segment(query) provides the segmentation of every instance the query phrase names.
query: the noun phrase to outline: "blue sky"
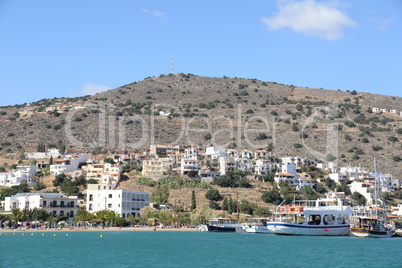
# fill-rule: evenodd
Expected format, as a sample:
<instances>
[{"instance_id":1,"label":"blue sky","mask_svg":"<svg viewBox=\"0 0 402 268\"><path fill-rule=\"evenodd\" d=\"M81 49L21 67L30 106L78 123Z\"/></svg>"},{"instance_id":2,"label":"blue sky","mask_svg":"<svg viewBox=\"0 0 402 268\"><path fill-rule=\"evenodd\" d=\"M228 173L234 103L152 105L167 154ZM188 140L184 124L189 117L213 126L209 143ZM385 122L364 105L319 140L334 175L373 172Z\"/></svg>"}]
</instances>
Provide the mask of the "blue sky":
<instances>
[{"instance_id":1,"label":"blue sky","mask_svg":"<svg viewBox=\"0 0 402 268\"><path fill-rule=\"evenodd\" d=\"M255 78L265 81L272 81L291 85L330 89L354 90L402 97L401 75L402 71L402 0L341 0L329 1L325 0L219 1L142 1L118 0L114 1L98 0L0 0L0 106L26 103L44 98L80 96L107 90L151 76L170 73L172 56L175 60L175 72L191 73L204 76L221 77L225 75L231 77Z\"/></svg>"}]
</instances>

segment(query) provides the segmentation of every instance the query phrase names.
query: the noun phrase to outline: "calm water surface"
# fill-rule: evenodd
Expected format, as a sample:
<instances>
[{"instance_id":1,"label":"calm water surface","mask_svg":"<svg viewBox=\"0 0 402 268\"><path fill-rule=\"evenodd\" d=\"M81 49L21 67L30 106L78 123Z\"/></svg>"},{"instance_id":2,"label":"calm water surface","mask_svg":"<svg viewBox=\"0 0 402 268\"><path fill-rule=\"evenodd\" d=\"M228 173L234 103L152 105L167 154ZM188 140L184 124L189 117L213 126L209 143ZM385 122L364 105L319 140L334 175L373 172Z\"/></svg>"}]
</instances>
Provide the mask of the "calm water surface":
<instances>
[{"instance_id":1,"label":"calm water surface","mask_svg":"<svg viewBox=\"0 0 402 268\"><path fill-rule=\"evenodd\" d=\"M52 232L41 233L35 232L33 237L30 232L4 235L0 235L0 267L402 267L402 238L382 239L364 239L345 237L298 237L255 234L229 234L198 232L136 232L132 231L104 232L77 232L57 232L55 237Z\"/></svg>"}]
</instances>

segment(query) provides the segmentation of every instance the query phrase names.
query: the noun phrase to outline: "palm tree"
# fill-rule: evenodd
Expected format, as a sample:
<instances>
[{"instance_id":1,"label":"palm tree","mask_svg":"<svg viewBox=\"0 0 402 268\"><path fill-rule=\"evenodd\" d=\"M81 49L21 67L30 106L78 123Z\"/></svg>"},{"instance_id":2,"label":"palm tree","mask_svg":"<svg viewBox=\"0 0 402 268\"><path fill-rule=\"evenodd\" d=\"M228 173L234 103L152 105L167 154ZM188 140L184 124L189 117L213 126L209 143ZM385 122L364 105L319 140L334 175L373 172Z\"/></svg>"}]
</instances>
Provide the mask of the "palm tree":
<instances>
[{"instance_id":1,"label":"palm tree","mask_svg":"<svg viewBox=\"0 0 402 268\"><path fill-rule=\"evenodd\" d=\"M135 227L134 226L137 220L137 216L136 218L135 214L130 214L128 218L131 224L131 227Z\"/></svg>"},{"instance_id":2,"label":"palm tree","mask_svg":"<svg viewBox=\"0 0 402 268\"><path fill-rule=\"evenodd\" d=\"M14 227L17 227L17 224L20 219L22 219L23 215L23 214L19 208L16 208L12 210L12 212L11 219L12 219L14 223Z\"/></svg>"},{"instance_id":3,"label":"palm tree","mask_svg":"<svg viewBox=\"0 0 402 268\"><path fill-rule=\"evenodd\" d=\"M86 223L84 222L89 221L94 218L94 215L87 211L88 210L80 209L77 213L75 217L74 218L74 223L78 223L81 222Z\"/></svg>"},{"instance_id":4,"label":"palm tree","mask_svg":"<svg viewBox=\"0 0 402 268\"><path fill-rule=\"evenodd\" d=\"M108 219L110 220L112 227L115 222L116 224L116 219L120 217L120 214L117 212L113 210L110 210L108 213Z\"/></svg>"}]
</instances>

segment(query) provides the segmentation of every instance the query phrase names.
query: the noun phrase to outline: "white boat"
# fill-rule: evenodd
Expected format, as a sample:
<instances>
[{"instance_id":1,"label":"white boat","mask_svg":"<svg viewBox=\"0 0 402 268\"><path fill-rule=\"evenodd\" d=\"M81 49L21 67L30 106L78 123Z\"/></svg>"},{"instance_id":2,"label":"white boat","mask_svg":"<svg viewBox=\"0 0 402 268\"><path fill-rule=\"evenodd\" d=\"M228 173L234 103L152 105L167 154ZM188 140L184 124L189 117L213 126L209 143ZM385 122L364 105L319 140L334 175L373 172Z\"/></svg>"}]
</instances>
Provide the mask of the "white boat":
<instances>
[{"instance_id":1,"label":"white boat","mask_svg":"<svg viewBox=\"0 0 402 268\"><path fill-rule=\"evenodd\" d=\"M253 233L266 234L270 234L273 233L269 230L268 229L267 222L268 224L268 219L266 218L258 218L256 222L252 222L245 231L248 233Z\"/></svg>"},{"instance_id":2,"label":"white boat","mask_svg":"<svg viewBox=\"0 0 402 268\"><path fill-rule=\"evenodd\" d=\"M275 234L280 235L321 236L341 236L349 233L350 221L352 210L350 206L344 206L340 199L320 199L320 198L315 201L304 201L307 205L291 205L279 206L280 211L275 213L275 220L272 222L268 222L268 230Z\"/></svg>"},{"instance_id":3,"label":"white boat","mask_svg":"<svg viewBox=\"0 0 402 268\"><path fill-rule=\"evenodd\" d=\"M246 233L247 228L249 228L249 224L247 223L241 223L239 227L236 227L236 232L239 233Z\"/></svg>"}]
</instances>

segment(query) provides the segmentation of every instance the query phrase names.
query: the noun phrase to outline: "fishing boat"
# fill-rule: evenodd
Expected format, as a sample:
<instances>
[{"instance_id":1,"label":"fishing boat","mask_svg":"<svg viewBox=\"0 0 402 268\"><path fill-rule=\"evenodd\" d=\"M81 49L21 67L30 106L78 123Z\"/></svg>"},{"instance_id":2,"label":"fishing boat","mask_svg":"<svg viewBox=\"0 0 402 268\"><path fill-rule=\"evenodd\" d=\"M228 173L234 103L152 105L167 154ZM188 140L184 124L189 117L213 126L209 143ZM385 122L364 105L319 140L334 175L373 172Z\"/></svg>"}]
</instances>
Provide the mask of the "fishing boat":
<instances>
[{"instance_id":1,"label":"fishing boat","mask_svg":"<svg viewBox=\"0 0 402 268\"><path fill-rule=\"evenodd\" d=\"M248 233L268 234L269 234L273 233L269 230L268 229L267 222L268 224L268 219L266 218L258 218L257 221L251 223L245 231Z\"/></svg>"},{"instance_id":2,"label":"fishing boat","mask_svg":"<svg viewBox=\"0 0 402 268\"><path fill-rule=\"evenodd\" d=\"M352 210L350 206L344 206L340 199L327 198L323 199L319 199L312 201L297 201L301 204L304 203L307 205L289 205L279 206L278 210L275 214L275 218L273 222L267 222L268 230L277 235L288 235L311 236L341 236L349 233L350 221Z\"/></svg>"},{"instance_id":3,"label":"fishing boat","mask_svg":"<svg viewBox=\"0 0 402 268\"><path fill-rule=\"evenodd\" d=\"M212 218L207 225L208 232L236 232L236 228L242 227L241 226L241 225L237 223L238 222L234 219L230 218Z\"/></svg>"},{"instance_id":4,"label":"fishing boat","mask_svg":"<svg viewBox=\"0 0 402 268\"><path fill-rule=\"evenodd\" d=\"M361 211L356 210L354 215L352 216L351 223L350 233L352 236L366 238L388 238L392 237L392 225L390 224L386 226L385 223L386 218L385 209L382 217L378 216L377 198L378 200L377 185L378 174L377 167L376 158L374 158L374 175L374 207L368 211L365 209Z\"/></svg>"}]
</instances>

